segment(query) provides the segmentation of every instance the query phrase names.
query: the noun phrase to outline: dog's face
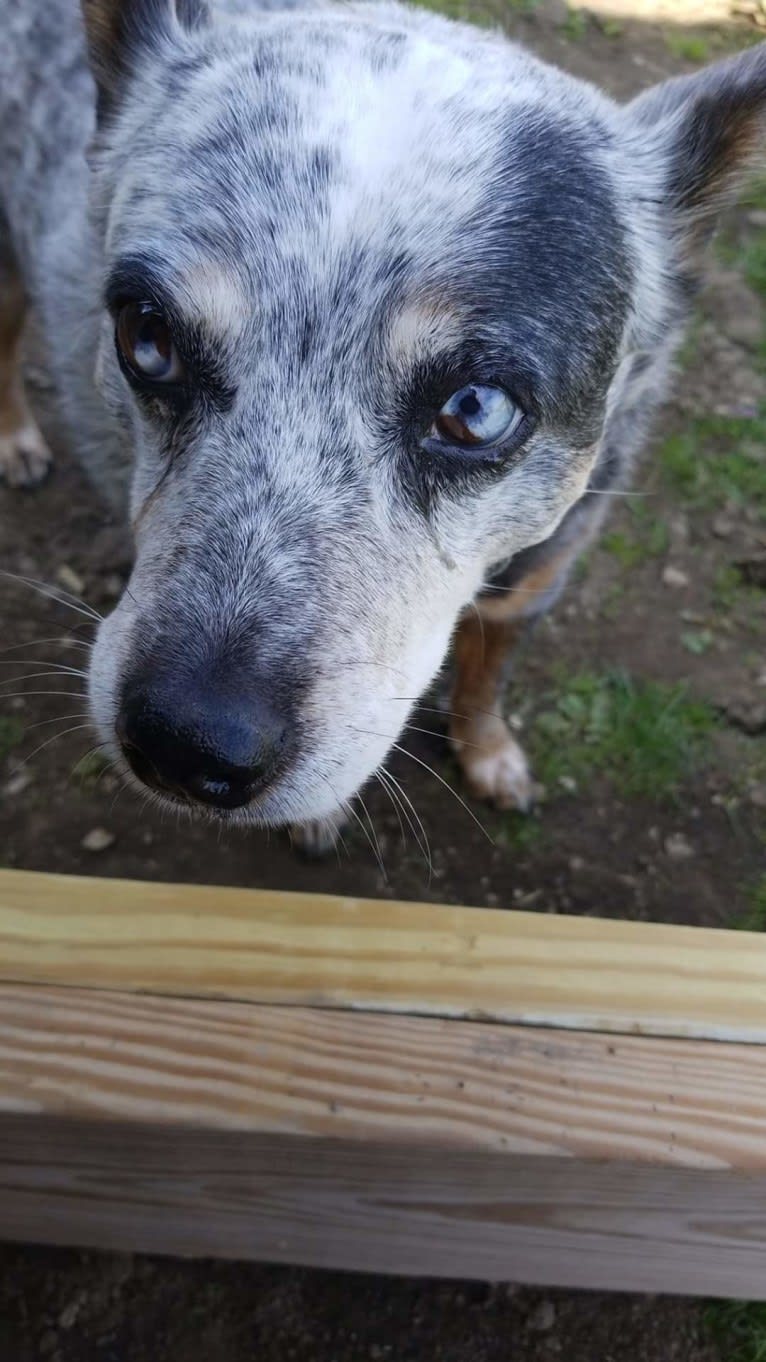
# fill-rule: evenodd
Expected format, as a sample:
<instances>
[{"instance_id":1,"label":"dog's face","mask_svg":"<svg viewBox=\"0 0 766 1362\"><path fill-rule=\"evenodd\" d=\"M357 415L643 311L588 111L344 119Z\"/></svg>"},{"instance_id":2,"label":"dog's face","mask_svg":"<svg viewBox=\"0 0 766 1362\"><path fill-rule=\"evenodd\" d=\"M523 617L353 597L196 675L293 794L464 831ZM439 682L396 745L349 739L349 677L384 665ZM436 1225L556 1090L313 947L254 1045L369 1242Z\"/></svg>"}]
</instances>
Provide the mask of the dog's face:
<instances>
[{"instance_id":1,"label":"dog's face","mask_svg":"<svg viewBox=\"0 0 766 1362\"><path fill-rule=\"evenodd\" d=\"M138 558L127 592L99 633L90 680L94 714L107 741L118 740L136 775L155 790L258 823L301 821L334 813L378 766L443 659L455 621L492 567L549 535L588 485L608 413L636 353L659 343L671 309L662 261L670 246L655 210L637 206L661 163L637 183L631 161L637 150L622 113L598 95L493 38L394 8L261 16L257 23L208 24L204 16L138 0L124 8L92 0L85 5L101 88L103 126L94 182L94 210L104 247L104 314L97 382L132 438L135 455L132 510Z\"/></svg>"}]
</instances>

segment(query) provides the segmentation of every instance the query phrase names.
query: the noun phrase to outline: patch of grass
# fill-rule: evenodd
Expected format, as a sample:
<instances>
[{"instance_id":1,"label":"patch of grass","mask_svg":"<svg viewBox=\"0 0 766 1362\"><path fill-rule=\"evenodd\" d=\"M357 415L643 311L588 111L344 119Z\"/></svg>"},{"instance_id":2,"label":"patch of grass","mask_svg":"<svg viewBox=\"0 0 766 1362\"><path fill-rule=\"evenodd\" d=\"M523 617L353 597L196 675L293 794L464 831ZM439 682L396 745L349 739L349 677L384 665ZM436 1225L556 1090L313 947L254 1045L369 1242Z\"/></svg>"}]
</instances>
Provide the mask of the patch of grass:
<instances>
[{"instance_id":1,"label":"patch of grass","mask_svg":"<svg viewBox=\"0 0 766 1362\"><path fill-rule=\"evenodd\" d=\"M766 232L759 230L745 249L744 258L744 269L745 277L749 285L762 296L766 294Z\"/></svg>"},{"instance_id":2,"label":"patch of grass","mask_svg":"<svg viewBox=\"0 0 766 1362\"><path fill-rule=\"evenodd\" d=\"M734 417L714 415L695 418L685 430L669 437L659 451L665 478L689 505L711 511L719 508L726 502L757 507L766 520L766 416L760 414L753 417Z\"/></svg>"},{"instance_id":3,"label":"patch of grass","mask_svg":"<svg viewBox=\"0 0 766 1362\"><path fill-rule=\"evenodd\" d=\"M629 529L624 531L614 531L605 535L602 540L602 546L617 559L624 568L631 569L650 559L660 556L667 551L669 540L667 525L640 502L636 501L628 504L632 523Z\"/></svg>"},{"instance_id":4,"label":"patch of grass","mask_svg":"<svg viewBox=\"0 0 766 1362\"><path fill-rule=\"evenodd\" d=\"M744 588L743 580L740 572L733 564L723 564L716 572L713 583L713 601L717 608L729 610L735 605L739 595Z\"/></svg>"},{"instance_id":5,"label":"patch of grass","mask_svg":"<svg viewBox=\"0 0 766 1362\"><path fill-rule=\"evenodd\" d=\"M729 1362L766 1362L766 1303L752 1303L736 1301L713 1301L707 1308L705 1318L709 1331L722 1350L722 1356Z\"/></svg>"},{"instance_id":6,"label":"patch of grass","mask_svg":"<svg viewBox=\"0 0 766 1362\"><path fill-rule=\"evenodd\" d=\"M760 932L766 931L766 874L753 885L749 886L747 893L749 906L745 913L733 925L742 930Z\"/></svg>"},{"instance_id":7,"label":"patch of grass","mask_svg":"<svg viewBox=\"0 0 766 1362\"><path fill-rule=\"evenodd\" d=\"M541 821L533 815L519 812L510 812L493 828L493 834L497 842L518 854L522 854L539 848L543 835L543 829Z\"/></svg>"},{"instance_id":8,"label":"patch of grass","mask_svg":"<svg viewBox=\"0 0 766 1362\"><path fill-rule=\"evenodd\" d=\"M696 631L690 630L682 632L680 638L681 643L685 650L696 656L701 656L708 651L714 641L714 634L708 628Z\"/></svg>"},{"instance_id":9,"label":"patch of grass","mask_svg":"<svg viewBox=\"0 0 766 1362\"><path fill-rule=\"evenodd\" d=\"M449 18L473 23L479 26L500 26L508 13L519 14L529 14L534 12L538 4L538 0L503 0L502 4L492 0L413 0L417 5Z\"/></svg>"},{"instance_id":10,"label":"patch of grass","mask_svg":"<svg viewBox=\"0 0 766 1362\"><path fill-rule=\"evenodd\" d=\"M721 261L727 265L741 267L744 261L746 277L753 287L760 291L763 279L762 264L764 250L763 229L738 221L725 224L715 243L716 253ZM766 212L766 178L757 175L749 183L739 199L739 207L746 212Z\"/></svg>"},{"instance_id":11,"label":"patch of grass","mask_svg":"<svg viewBox=\"0 0 766 1362\"><path fill-rule=\"evenodd\" d=\"M714 43L717 53L724 54L736 53L760 44L763 40L763 31L759 26L748 23L746 19L734 24L728 23L724 28L720 28L714 31Z\"/></svg>"},{"instance_id":12,"label":"patch of grass","mask_svg":"<svg viewBox=\"0 0 766 1362\"><path fill-rule=\"evenodd\" d=\"M569 8L565 22L559 26L559 31L567 38L574 41L580 41L586 36L589 28L589 18L585 11Z\"/></svg>"},{"instance_id":13,"label":"patch of grass","mask_svg":"<svg viewBox=\"0 0 766 1362\"><path fill-rule=\"evenodd\" d=\"M738 606L751 607L747 612L750 623L756 628L762 620L763 612L763 591L746 583L739 569L734 564L723 564L716 572L713 582L712 593L712 603L716 611L730 613Z\"/></svg>"},{"instance_id":14,"label":"patch of grass","mask_svg":"<svg viewBox=\"0 0 766 1362\"><path fill-rule=\"evenodd\" d=\"M620 793L658 798L673 797L682 783L706 758L709 738L718 721L712 707L689 696L684 687L634 679L623 673L583 673L564 679L532 726L530 746L536 771L548 788L573 780L579 785L595 772L604 775Z\"/></svg>"},{"instance_id":15,"label":"patch of grass","mask_svg":"<svg viewBox=\"0 0 766 1362\"><path fill-rule=\"evenodd\" d=\"M0 716L0 760L4 759L22 740L24 732L24 725L17 716Z\"/></svg>"},{"instance_id":16,"label":"patch of grass","mask_svg":"<svg viewBox=\"0 0 766 1362\"><path fill-rule=\"evenodd\" d=\"M750 286L761 295L766 295L766 232L762 227L751 231L745 242L744 254L740 251L739 259L744 265L745 277ZM760 176L751 180L740 201L742 208L751 211L766 212L766 178Z\"/></svg>"},{"instance_id":17,"label":"patch of grass","mask_svg":"<svg viewBox=\"0 0 766 1362\"><path fill-rule=\"evenodd\" d=\"M667 49L676 59L694 62L703 62L709 59L712 54L711 43L706 35L699 33L689 33L682 30L667 29L664 34L664 38Z\"/></svg>"},{"instance_id":18,"label":"patch of grass","mask_svg":"<svg viewBox=\"0 0 766 1362\"><path fill-rule=\"evenodd\" d=\"M87 787L95 785L99 779L112 765L111 761L104 752L97 750L87 754L77 763L72 772L72 779L80 782Z\"/></svg>"},{"instance_id":19,"label":"patch of grass","mask_svg":"<svg viewBox=\"0 0 766 1362\"><path fill-rule=\"evenodd\" d=\"M688 371L695 363L699 352L700 336L704 321L704 314L698 310L693 313L684 338L676 355L676 363L681 370ZM717 247L723 240L723 236L716 239Z\"/></svg>"},{"instance_id":20,"label":"patch of grass","mask_svg":"<svg viewBox=\"0 0 766 1362\"><path fill-rule=\"evenodd\" d=\"M643 561L644 555L642 546L631 536L622 531L614 531L604 536L601 542L604 549L616 558L623 567L630 568Z\"/></svg>"}]
</instances>

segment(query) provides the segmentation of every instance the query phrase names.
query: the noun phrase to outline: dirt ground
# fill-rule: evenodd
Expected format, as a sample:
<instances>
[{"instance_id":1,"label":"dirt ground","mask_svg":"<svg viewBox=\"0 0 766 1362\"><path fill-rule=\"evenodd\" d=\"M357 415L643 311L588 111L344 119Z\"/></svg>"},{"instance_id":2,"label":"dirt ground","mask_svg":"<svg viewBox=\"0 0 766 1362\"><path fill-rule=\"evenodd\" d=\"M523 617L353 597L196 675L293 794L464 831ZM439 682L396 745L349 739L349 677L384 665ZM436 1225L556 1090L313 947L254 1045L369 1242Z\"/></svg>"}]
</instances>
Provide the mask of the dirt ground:
<instances>
[{"instance_id":1,"label":"dirt ground","mask_svg":"<svg viewBox=\"0 0 766 1362\"><path fill-rule=\"evenodd\" d=\"M78 667L88 621L12 582L0 586L0 611L8 646L60 639L24 649L0 688L0 863L33 869L326 891L719 925L738 923L754 908L766 866L766 617L758 565L766 547L766 476L762 421L764 323L756 264L766 222L761 200L735 212L711 265L710 280L668 410L636 484L644 496L617 502L605 544L593 551L556 612L537 632L519 662L507 705L549 774L539 810L531 821L462 804L421 762L451 784L459 784L445 745L438 687L414 722L433 733L409 733L408 752L390 767L405 785L429 836L432 870L411 835L403 846L398 817L380 787L364 793L386 868L383 874L360 827L346 835L346 850L317 864L299 860L285 838L233 835L157 817L84 756L95 742L85 723L79 683L32 677L52 659ZM0 1248L0 1357L16 1362L365 1362L550 1362L733 1362L730 1348L710 1337L703 1305L686 1301L530 1291L508 1286L403 1281L238 1264L198 1263L8 1246ZM686 684L682 715L697 701L715 721L694 764L679 759L674 791L659 799L650 780L626 781L611 729L598 761L561 771L550 760L541 713L578 732L570 678L585 675L598 697L617 671L650 688ZM31 497L0 490L0 568L78 591L99 611L111 608L127 572L130 551L62 449L54 479ZM467 13L495 16L543 54L621 96L750 40L747 28L692 30L570 16L544 1L524 14L510 13L499 2ZM743 439L751 443L750 463L723 482L714 455ZM691 430L712 470L707 482L683 463L683 439ZM46 407L45 372L32 365L29 381ZM104 850L88 850L84 838L103 829Z\"/></svg>"}]
</instances>

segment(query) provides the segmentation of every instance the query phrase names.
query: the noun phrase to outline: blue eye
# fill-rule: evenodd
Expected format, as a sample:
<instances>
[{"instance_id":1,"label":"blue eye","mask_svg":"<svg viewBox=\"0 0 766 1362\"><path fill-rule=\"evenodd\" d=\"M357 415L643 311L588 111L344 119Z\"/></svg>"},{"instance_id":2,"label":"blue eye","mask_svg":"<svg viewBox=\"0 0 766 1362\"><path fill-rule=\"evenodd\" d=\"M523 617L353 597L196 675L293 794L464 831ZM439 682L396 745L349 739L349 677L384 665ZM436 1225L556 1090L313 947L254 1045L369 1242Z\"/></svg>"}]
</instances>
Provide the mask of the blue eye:
<instances>
[{"instance_id":1,"label":"blue eye","mask_svg":"<svg viewBox=\"0 0 766 1362\"><path fill-rule=\"evenodd\" d=\"M493 446L510 437L524 421L524 413L503 389L480 385L468 385L452 395L442 408L435 419L430 435L446 444L477 448Z\"/></svg>"}]
</instances>

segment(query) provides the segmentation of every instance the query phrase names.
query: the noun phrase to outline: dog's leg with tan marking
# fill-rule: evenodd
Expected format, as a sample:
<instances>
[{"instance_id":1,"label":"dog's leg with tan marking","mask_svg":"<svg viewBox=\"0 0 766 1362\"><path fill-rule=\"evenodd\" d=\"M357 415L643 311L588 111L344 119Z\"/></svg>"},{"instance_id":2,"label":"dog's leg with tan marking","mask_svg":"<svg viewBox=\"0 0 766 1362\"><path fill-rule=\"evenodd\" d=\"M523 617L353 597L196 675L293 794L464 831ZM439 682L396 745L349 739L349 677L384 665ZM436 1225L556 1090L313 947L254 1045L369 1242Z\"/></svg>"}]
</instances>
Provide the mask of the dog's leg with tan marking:
<instances>
[{"instance_id":1,"label":"dog's leg with tan marking","mask_svg":"<svg viewBox=\"0 0 766 1362\"><path fill-rule=\"evenodd\" d=\"M0 227L0 479L17 488L30 488L41 482L50 470L52 457L28 404L21 374L21 339L26 311L24 290L14 262L7 250Z\"/></svg>"},{"instance_id":2,"label":"dog's leg with tan marking","mask_svg":"<svg viewBox=\"0 0 766 1362\"><path fill-rule=\"evenodd\" d=\"M523 621L486 619L478 603L475 613L467 614L460 622L454 644L456 674L449 731L451 740L471 793L481 798L490 799L500 807L528 809L532 798L532 783L524 753L512 736L501 713L502 684L509 656L524 628Z\"/></svg>"},{"instance_id":3,"label":"dog's leg with tan marking","mask_svg":"<svg viewBox=\"0 0 766 1362\"><path fill-rule=\"evenodd\" d=\"M518 556L494 583L495 590L481 594L461 620L454 641L455 680L451 703L450 738L471 793L480 798L490 800L499 808L529 809L533 796L533 785L525 754L508 729L502 713L503 686L512 653L530 621L538 617L552 604L565 584L570 567L584 545L585 537L572 540L567 533L559 545L559 536Z\"/></svg>"}]
</instances>

